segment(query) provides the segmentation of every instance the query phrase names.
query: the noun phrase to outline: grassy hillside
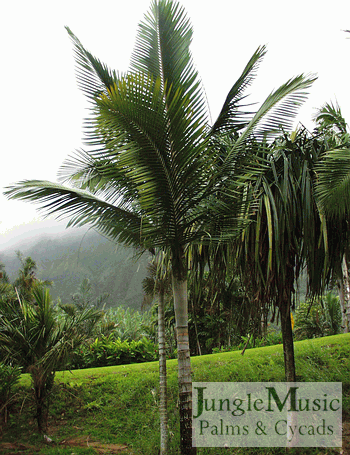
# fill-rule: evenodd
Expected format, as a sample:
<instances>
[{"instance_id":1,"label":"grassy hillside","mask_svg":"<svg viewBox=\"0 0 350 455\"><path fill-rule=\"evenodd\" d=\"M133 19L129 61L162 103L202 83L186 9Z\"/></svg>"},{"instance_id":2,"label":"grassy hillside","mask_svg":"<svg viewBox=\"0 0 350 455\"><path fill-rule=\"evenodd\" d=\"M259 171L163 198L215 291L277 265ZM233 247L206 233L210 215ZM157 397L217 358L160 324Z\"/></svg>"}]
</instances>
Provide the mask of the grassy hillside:
<instances>
[{"instance_id":1,"label":"grassy hillside","mask_svg":"<svg viewBox=\"0 0 350 455\"><path fill-rule=\"evenodd\" d=\"M11 453L23 453L14 451L19 440L23 447L41 450L39 454L62 454L125 453L137 455L154 455L158 453L159 444L158 391L158 363L147 363L58 373L51 408L50 435L55 442L49 446L45 446L41 443L32 418L28 412L30 401L28 394L30 382L28 375L22 375L20 393L7 429L3 435L3 440L11 444ZM193 381L223 382L268 381L284 381L282 345L247 350L243 356L238 351L192 358ZM295 342L297 381L326 382L339 381L343 383L343 419L350 421L350 334ZM168 364L170 447L169 455L178 453L177 365L176 360L170 360ZM285 454L285 448L269 449L211 449L198 449L198 455L235 454ZM328 449L303 449L289 449L288 454L315 455L339 453L339 450ZM343 450L350 448L349 435L344 435ZM2 453L9 453L3 449ZM349 428L346 422L345 429Z\"/></svg>"}]
</instances>

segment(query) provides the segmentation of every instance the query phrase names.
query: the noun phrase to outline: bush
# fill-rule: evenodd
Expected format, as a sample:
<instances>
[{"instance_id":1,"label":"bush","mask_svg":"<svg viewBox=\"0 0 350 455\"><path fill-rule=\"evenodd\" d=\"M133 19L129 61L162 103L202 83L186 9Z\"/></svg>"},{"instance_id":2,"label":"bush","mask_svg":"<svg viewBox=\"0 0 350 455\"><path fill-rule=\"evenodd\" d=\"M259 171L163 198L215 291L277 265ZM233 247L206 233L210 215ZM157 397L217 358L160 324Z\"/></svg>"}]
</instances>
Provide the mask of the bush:
<instances>
[{"instance_id":1,"label":"bush","mask_svg":"<svg viewBox=\"0 0 350 455\"><path fill-rule=\"evenodd\" d=\"M144 337L141 340L123 341L112 334L107 337L103 335L92 343L81 347L75 351L74 356L69 366L72 369L97 367L135 363L148 362L158 360L158 347L150 340Z\"/></svg>"},{"instance_id":2,"label":"bush","mask_svg":"<svg viewBox=\"0 0 350 455\"><path fill-rule=\"evenodd\" d=\"M341 330L341 311L338 297L331 293L328 293L323 300L312 302L308 301L300 304L295 313L295 323L294 332L297 340L307 339L339 334Z\"/></svg>"},{"instance_id":3,"label":"bush","mask_svg":"<svg viewBox=\"0 0 350 455\"><path fill-rule=\"evenodd\" d=\"M255 339L255 340L251 337L240 337L241 339L240 343L233 345L228 347L214 348L212 352L214 353L224 352L247 349L270 346L282 343L282 332L274 330L270 330L265 337Z\"/></svg>"}]
</instances>

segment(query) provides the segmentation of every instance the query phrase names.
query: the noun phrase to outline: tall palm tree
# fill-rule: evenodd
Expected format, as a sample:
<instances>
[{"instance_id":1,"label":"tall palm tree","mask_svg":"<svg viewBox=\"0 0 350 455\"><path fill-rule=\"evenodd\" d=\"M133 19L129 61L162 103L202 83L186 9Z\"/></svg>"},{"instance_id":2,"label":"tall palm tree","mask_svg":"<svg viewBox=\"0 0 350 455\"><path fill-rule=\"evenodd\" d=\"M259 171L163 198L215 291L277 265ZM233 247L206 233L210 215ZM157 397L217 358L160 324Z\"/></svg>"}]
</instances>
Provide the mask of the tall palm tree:
<instances>
[{"instance_id":1,"label":"tall palm tree","mask_svg":"<svg viewBox=\"0 0 350 455\"><path fill-rule=\"evenodd\" d=\"M216 122L210 128L206 102L200 79L194 66L189 48L192 37L192 29L183 9L178 3L166 0L154 1L148 14L140 25L129 72L124 75L117 74L87 51L68 28L69 33L75 45L79 84L91 102L91 116L87 124L87 140L92 150L79 152L61 169L61 177L75 188L45 181L23 181L8 189L8 197L44 203L41 208L46 212L70 216L69 226L88 224L115 241L148 249L159 248L170 253L178 349L181 453L195 453L192 443L191 412L191 375L188 332L187 287L187 266L185 255L187 246L208 236L206 225L217 218L222 220L217 226L230 227L231 235L239 231L241 225L237 218L244 213L235 189L263 170L260 162L251 165L247 145L252 138L261 139L269 133L273 137L279 126L289 127L298 107L306 98L305 92L314 81L311 77L297 76L270 94L256 113L248 113L243 105L244 91L253 81L258 67L265 53L265 47L258 48L229 93ZM216 149L218 137L231 132L237 138L223 160ZM238 202L227 207L216 203L220 188ZM232 171L235 166L241 171L238 177ZM217 231L213 237L221 237Z\"/></svg>"}]
</instances>

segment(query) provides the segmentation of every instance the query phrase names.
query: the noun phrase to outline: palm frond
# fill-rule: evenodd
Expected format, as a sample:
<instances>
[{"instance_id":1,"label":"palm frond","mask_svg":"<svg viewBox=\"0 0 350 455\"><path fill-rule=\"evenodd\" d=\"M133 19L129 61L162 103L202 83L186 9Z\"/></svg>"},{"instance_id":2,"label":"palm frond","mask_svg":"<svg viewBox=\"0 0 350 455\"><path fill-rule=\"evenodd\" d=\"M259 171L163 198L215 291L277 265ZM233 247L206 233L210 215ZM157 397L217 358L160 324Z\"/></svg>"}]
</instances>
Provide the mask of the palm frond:
<instances>
[{"instance_id":1,"label":"palm frond","mask_svg":"<svg viewBox=\"0 0 350 455\"><path fill-rule=\"evenodd\" d=\"M345 119L343 118L341 110L337 102L335 106L331 101L322 106L317 112L314 117L314 120L319 128L322 130L332 129L336 129L336 132L342 134L346 134L347 130L347 125Z\"/></svg>"},{"instance_id":2,"label":"palm frond","mask_svg":"<svg viewBox=\"0 0 350 455\"><path fill-rule=\"evenodd\" d=\"M76 72L79 86L89 99L93 100L102 93L106 93L106 90L114 84L117 79L115 71L110 70L107 65L103 63L84 48L79 40L68 27L65 28L70 36L75 47L75 51L77 66Z\"/></svg>"},{"instance_id":3,"label":"palm frond","mask_svg":"<svg viewBox=\"0 0 350 455\"><path fill-rule=\"evenodd\" d=\"M83 150L80 150L66 160L60 168L58 173L59 181L70 184L77 188L88 191L108 202L112 204L118 203L119 207L124 208L129 207L137 197L137 188L134 181L126 176L125 172L121 171L112 158L107 157L95 158L95 154L89 153Z\"/></svg>"},{"instance_id":4,"label":"palm frond","mask_svg":"<svg viewBox=\"0 0 350 455\"><path fill-rule=\"evenodd\" d=\"M245 127L249 122L252 112L245 112L241 110L241 102L245 97L243 94L246 89L251 85L255 78L259 66L266 52L265 45L257 49L247 64L238 80L235 83L228 94L221 111L209 134L213 135L217 133L226 132L238 131Z\"/></svg>"},{"instance_id":5,"label":"palm frond","mask_svg":"<svg viewBox=\"0 0 350 455\"><path fill-rule=\"evenodd\" d=\"M40 210L44 211L46 215L54 214L58 219L69 217L70 220L67 226L82 226L88 224L94 227L108 237L126 244L139 246L142 242L143 236L142 228L146 230L147 222L142 223L141 217L137 214L120 208L98 198L92 194L81 190L75 189L74 190L64 186L46 181L33 180L29 181L22 181L13 186L7 188L5 194L11 199L17 199L41 204Z\"/></svg>"},{"instance_id":6,"label":"palm frond","mask_svg":"<svg viewBox=\"0 0 350 455\"><path fill-rule=\"evenodd\" d=\"M144 21L140 24L135 47L131 60L131 70L141 72L152 75L155 84L159 79L167 110L169 133L174 154L183 152L184 147L187 147L189 143L196 144L201 138L203 130L207 122L207 108L199 76L194 66L189 48L192 37L192 28L183 8L176 2L165 0L152 2L151 10L145 17Z\"/></svg>"},{"instance_id":7,"label":"palm frond","mask_svg":"<svg viewBox=\"0 0 350 455\"><path fill-rule=\"evenodd\" d=\"M316 195L323 212L330 216L341 218L347 216L350 212L350 149L335 149L325 153L315 168L317 175L317 179L315 183L315 189Z\"/></svg>"},{"instance_id":8,"label":"palm frond","mask_svg":"<svg viewBox=\"0 0 350 455\"><path fill-rule=\"evenodd\" d=\"M316 79L314 75L304 76L303 74L291 79L270 94L263 103L240 137L238 141L237 145L246 141L253 135L257 139L262 140L266 135L270 138L278 137L282 130L290 130L298 110L307 98L307 91Z\"/></svg>"},{"instance_id":9,"label":"palm frond","mask_svg":"<svg viewBox=\"0 0 350 455\"><path fill-rule=\"evenodd\" d=\"M234 170L237 162L241 162L244 165L248 165L248 169L252 174L250 175L257 177L266 171L264 155L253 153L257 144L265 144L267 140L269 142L284 130L288 130L292 126L292 122L299 107L305 100L307 95L306 91L316 79L311 77L308 78L301 75L290 80L275 91L270 94L253 117L249 123L236 140L232 141L231 147L227 147L225 152L222 156L222 161L219 166L218 171L223 177L227 175L234 175ZM250 165L247 164L251 161Z\"/></svg>"},{"instance_id":10,"label":"palm frond","mask_svg":"<svg viewBox=\"0 0 350 455\"><path fill-rule=\"evenodd\" d=\"M164 90L166 84L170 103L180 87L183 96L190 95L190 99L198 89L198 76L193 66L191 54L189 48L192 38L192 27L183 7L179 3L167 0L154 0L151 6L150 12L145 15L144 21L140 23L134 51L131 58L130 70L152 75L155 81L159 78L162 82Z\"/></svg>"}]
</instances>

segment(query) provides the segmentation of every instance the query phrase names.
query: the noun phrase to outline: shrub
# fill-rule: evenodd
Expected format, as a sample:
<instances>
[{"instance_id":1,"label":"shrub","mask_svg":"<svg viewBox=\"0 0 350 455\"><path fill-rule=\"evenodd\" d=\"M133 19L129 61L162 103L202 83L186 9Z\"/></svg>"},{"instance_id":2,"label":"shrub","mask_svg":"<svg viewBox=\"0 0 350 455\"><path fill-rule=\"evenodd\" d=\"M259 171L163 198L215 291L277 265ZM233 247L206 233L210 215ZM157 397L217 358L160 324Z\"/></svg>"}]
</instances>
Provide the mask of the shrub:
<instances>
[{"instance_id":1,"label":"shrub","mask_svg":"<svg viewBox=\"0 0 350 455\"><path fill-rule=\"evenodd\" d=\"M157 345L145 337L140 340L123 341L112 334L107 337L103 335L92 343L81 347L75 351L74 356L70 364L70 368L86 368L107 366L154 361L158 359L158 350Z\"/></svg>"},{"instance_id":2,"label":"shrub","mask_svg":"<svg viewBox=\"0 0 350 455\"><path fill-rule=\"evenodd\" d=\"M251 337L242 337L240 342L234 345L228 347L214 348L213 353L225 352L239 350L255 348L274 345L282 343L282 332L274 330L270 330L265 337L255 339L255 340Z\"/></svg>"},{"instance_id":3,"label":"shrub","mask_svg":"<svg viewBox=\"0 0 350 455\"><path fill-rule=\"evenodd\" d=\"M295 323L294 332L297 340L299 340L334 335L340 333L341 327L341 311L338 297L331 293L328 293L323 300L313 302L309 301L300 304L295 313Z\"/></svg>"}]
</instances>

